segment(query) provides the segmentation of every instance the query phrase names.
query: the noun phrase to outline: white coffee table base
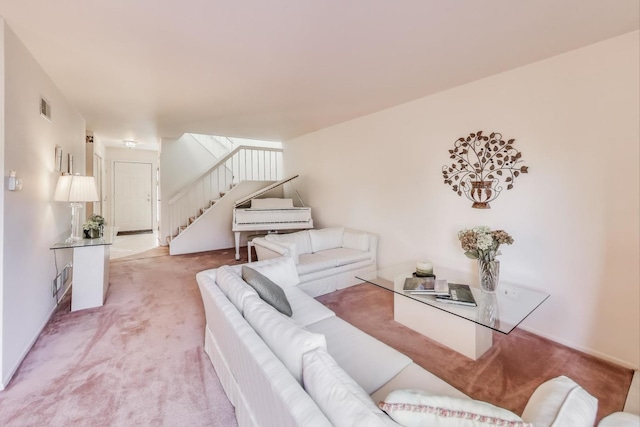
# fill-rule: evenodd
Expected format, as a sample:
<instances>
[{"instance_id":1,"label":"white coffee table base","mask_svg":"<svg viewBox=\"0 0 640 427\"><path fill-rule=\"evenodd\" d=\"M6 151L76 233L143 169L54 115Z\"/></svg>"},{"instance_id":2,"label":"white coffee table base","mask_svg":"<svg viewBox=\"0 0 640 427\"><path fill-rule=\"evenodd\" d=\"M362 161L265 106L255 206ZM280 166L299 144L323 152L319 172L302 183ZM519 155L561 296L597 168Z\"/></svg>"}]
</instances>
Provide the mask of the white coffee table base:
<instances>
[{"instance_id":1,"label":"white coffee table base","mask_svg":"<svg viewBox=\"0 0 640 427\"><path fill-rule=\"evenodd\" d=\"M492 347L492 330L470 321L398 294L394 294L394 320L401 324L470 358L476 360Z\"/></svg>"}]
</instances>

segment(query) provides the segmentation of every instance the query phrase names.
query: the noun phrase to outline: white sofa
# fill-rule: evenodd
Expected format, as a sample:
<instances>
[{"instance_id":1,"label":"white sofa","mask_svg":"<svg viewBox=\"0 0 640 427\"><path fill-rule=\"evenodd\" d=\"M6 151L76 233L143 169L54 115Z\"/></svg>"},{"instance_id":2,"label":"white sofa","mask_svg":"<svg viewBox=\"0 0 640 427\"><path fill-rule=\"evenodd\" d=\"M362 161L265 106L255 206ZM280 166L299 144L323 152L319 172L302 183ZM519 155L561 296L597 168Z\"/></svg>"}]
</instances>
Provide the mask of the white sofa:
<instances>
[{"instance_id":1,"label":"white sofa","mask_svg":"<svg viewBox=\"0 0 640 427\"><path fill-rule=\"evenodd\" d=\"M371 233L339 227L307 230L286 234L269 234L262 238L257 238L252 241L259 261L284 256L289 256L294 260L300 281L299 288L315 297L362 282L356 279L357 275L375 272L377 267L377 235Z\"/></svg>"},{"instance_id":2,"label":"white sofa","mask_svg":"<svg viewBox=\"0 0 640 427\"><path fill-rule=\"evenodd\" d=\"M409 358L337 317L334 313L301 290L295 266L291 257L283 257L244 265L253 270L242 270L242 266L226 266L197 273L197 280L202 297L206 316L204 347L236 412L239 426L381 426L446 425L464 426L507 425L514 427L575 426L593 426L598 402L570 379L562 377L543 383L531 398L522 417L534 424L525 423L515 414L488 404L471 400L458 390L412 362ZM283 294L292 313L290 318L263 301L269 299L244 281L241 274L257 272L272 281L270 285ZM496 423L507 418L510 424ZM245 276L251 283L256 277ZM494 422L485 425L482 419ZM423 390L419 394L410 390Z\"/></svg>"}]
</instances>

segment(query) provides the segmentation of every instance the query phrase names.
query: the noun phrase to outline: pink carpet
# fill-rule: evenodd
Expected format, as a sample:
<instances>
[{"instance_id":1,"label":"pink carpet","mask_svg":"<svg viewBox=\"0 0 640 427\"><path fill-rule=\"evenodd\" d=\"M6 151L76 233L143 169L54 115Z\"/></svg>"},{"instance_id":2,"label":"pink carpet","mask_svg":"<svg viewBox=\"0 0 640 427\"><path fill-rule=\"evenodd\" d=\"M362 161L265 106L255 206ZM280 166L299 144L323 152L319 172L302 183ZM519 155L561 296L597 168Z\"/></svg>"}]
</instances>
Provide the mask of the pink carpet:
<instances>
[{"instance_id":1,"label":"pink carpet","mask_svg":"<svg viewBox=\"0 0 640 427\"><path fill-rule=\"evenodd\" d=\"M0 393L0 426L237 426L234 412L203 349L204 314L195 276L198 271L234 262L232 250L170 258L162 248L141 255L111 261L110 287L105 306L71 313L68 299L59 309L48 324L7 388Z\"/></svg>"},{"instance_id":2,"label":"pink carpet","mask_svg":"<svg viewBox=\"0 0 640 427\"><path fill-rule=\"evenodd\" d=\"M475 399L489 402L521 414L529 398L537 386L549 379L562 375L570 377L599 400L597 421L610 413L622 410L634 371L599 359L550 341L517 328L508 335L493 333L494 346L475 362L393 321L393 294L374 285L362 284L319 297L318 299L348 322L409 356L416 363Z\"/></svg>"},{"instance_id":3,"label":"pink carpet","mask_svg":"<svg viewBox=\"0 0 640 427\"><path fill-rule=\"evenodd\" d=\"M233 410L203 349L204 313L194 274L202 270L236 262L232 249L181 256L168 256L166 248L158 248L147 252L111 261L110 288L104 307L70 313L68 298L59 308L27 356L8 387L0 393L0 426L236 426ZM495 346L478 361L474 362L392 321L392 294L373 286L363 284L320 297L320 301L351 323L406 354L419 364L474 398L488 401L520 413L534 388L548 378L563 374L573 378L600 400L598 418L622 408L631 378L631 371L608 363L518 330L507 336L494 334Z\"/></svg>"}]
</instances>

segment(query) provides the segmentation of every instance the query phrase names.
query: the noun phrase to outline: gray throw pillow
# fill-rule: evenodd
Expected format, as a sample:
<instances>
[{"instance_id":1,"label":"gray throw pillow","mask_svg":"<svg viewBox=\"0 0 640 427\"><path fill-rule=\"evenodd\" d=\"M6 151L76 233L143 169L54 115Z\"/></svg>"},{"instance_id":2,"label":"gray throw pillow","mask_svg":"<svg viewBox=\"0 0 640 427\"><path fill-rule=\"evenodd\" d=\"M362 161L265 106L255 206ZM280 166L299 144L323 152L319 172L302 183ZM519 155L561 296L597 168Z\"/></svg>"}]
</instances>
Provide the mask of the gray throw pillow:
<instances>
[{"instance_id":1,"label":"gray throw pillow","mask_svg":"<svg viewBox=\"0 0 640 427\"><path fill-rule=\"evenodd\" d=\"M292 316L292 310L290 305L282 288L268 278L257 271L244 265L242 268L242 279L255 289L261 299L262 299L280 312L290 317Z\"/></svg>"}]
</instances>

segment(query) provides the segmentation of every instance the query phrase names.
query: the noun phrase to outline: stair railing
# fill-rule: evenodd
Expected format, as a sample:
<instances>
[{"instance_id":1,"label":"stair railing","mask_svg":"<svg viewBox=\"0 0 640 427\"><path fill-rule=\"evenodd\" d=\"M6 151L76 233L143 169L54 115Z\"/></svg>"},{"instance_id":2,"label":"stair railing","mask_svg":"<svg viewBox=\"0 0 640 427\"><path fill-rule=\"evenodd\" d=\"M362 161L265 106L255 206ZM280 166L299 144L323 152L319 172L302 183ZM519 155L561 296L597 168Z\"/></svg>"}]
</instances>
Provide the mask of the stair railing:
<instances>
[{"instance_id":1,"label":"stair railing","mask_svg":"<svg viewBox=\"0 0 640 427\"><path fill-rule=\"evenodd\" d=\"M168 219L172 238L178 234L229 190L238 183L245 180L268 181L282 180L282 148L239 146L220 159L207 171L199 177L186 184L168 201Z\"/></svg>"}]
</instances>

